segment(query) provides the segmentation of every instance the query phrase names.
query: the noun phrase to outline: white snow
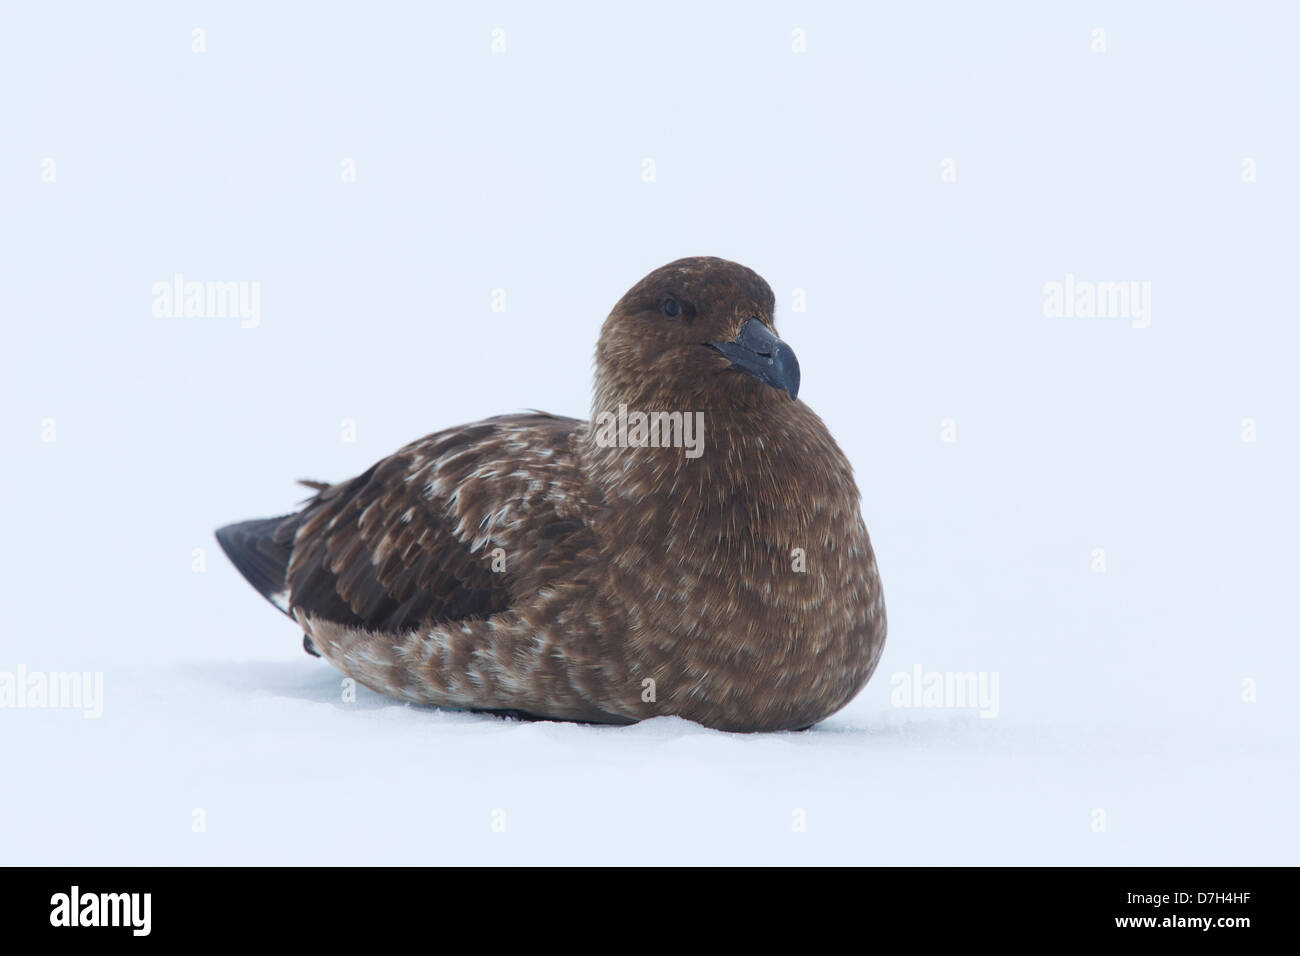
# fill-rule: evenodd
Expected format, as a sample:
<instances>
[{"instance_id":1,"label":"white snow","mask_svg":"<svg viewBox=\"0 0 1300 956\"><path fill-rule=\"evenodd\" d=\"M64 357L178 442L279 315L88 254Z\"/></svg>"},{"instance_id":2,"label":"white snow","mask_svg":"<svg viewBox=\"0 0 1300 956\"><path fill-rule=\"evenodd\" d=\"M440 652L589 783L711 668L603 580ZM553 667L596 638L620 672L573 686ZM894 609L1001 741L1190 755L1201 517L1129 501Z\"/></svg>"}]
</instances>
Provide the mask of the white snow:
<instances>
[{"instance_id":1,"label":"white snow","mask_svg":"<svg viewBox=\"0 0 1300 956\"><path fill-rule=\"evenodd\" d=\"M355 703L342 703L339 674L293 649L292 633L267 613L266 623L283 638L284 660L190 661L107 672L106 711L99 721L62 711L14 711L4 715L10 783L4 791L6 863L507 863L590 862L893 863L1281 863L1294 861L1294 731L1269 728L1267 707L1218 725L1126 721L1124 711L1037 717L916 716L887 707L880 684L847 712L806 733L759 737L722 734L667 717L626 729L518 722L404 706L360 689ZM1092 831L1094 808L1106 811L1106 831ZM193 831L198 810L206 831ZM794 830L801 810L807 830Z\"/></svg>"}]
</instances>

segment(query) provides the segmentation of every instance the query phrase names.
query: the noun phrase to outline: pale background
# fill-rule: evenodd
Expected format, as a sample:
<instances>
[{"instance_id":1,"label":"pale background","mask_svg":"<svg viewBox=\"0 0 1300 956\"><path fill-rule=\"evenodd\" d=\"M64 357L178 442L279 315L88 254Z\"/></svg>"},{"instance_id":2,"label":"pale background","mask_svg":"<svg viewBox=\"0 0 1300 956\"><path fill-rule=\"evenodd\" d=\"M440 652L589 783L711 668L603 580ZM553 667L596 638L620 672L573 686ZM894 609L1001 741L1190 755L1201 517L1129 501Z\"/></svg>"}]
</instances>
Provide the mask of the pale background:
<instances>
[{"instance_id":1,"label":"pale background","mask_svg":"<svg viewBox=\"0 0 1300 956\"><path fill-rule=\"evenodd\" d=\"M0 710L0 863L838 862L843 863L1299 863L1297 649L1298 248L1297 13L1293 4L701 4L640 5L141 3L0 3L0 299L4 312L0 669L104 671L104 717L59 710ZM849 708L805 735L731 736L666 719L627 729L520 723L407 707L369 693L342 703L337 672L301 652L298 632L239 579L210 536L222 522L285 512L303 495L293 478L344 479L424 432L523 407L584 415L597 326L619 296L652 267L695 253L731 257L760 271L777 291L778 324L803 365L803 399L822 415L854 464L886 586L891 639L875 679ZM1152 282L1152 323L1043 317L1043 283L1078 278ZM1000 714L891 707L890 676L916 667L998 674ZM178 272L197 280L261 282L262 320L154 318L151 287ZM506 289L506 312L491 311L492 289Z\"/></svg>"}]
</instances>

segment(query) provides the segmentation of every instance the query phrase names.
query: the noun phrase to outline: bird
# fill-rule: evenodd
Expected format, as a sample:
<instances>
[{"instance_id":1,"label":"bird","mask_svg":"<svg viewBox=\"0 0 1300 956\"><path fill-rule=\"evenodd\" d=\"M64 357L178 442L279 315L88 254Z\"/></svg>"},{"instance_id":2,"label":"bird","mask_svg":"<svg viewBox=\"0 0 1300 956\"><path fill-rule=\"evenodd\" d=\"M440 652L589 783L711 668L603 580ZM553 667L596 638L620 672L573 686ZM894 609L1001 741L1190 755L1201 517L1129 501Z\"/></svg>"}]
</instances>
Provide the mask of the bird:
<instances>
[{"instance_id":1,"label":"bird","mask_svg":"<svg viewBox=\"0 0 1300 956\"><path fill-rule=\"evenodd\" d=\"M304 648L375 692L416 704L527 719L625 725L661 716L679 717L716 730L744 733L806 730L844 707L866 685L883 652L887 629L882 583L850 463L819 416L799 398L800 370L795 352L776 334L774 293L761 275L736 262L706 256L678 259L647 274L620 299L599 329L590 416L580 419L533 411L495 416L421 437L346 482L305 482L314 492L295 513L226 525L215 533L221 548L249 584L302 628Z\"/></svg>"}]
</instances>

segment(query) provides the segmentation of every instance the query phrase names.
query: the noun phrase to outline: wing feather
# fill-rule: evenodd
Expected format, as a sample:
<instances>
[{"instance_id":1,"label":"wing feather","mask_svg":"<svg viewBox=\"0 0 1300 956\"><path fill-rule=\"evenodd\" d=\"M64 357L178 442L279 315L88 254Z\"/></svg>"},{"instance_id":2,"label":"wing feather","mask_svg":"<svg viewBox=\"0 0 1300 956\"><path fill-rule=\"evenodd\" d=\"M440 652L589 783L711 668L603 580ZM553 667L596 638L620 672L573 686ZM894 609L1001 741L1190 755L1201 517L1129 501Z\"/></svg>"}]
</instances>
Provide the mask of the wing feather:
<instances>
[{"instance_id":1,"label":"wing feather","mask_svg":"<svg viewBox=\"0 0 1300 956\"><path fill-rule=\"evenodd\" d=\"M509 608L524 577L535 585L540 567L563 562L565 555L585 543L586 528L573 510L578 480L573 445L585 422L537 413L499 417L430 435L403 448L350 481L324 487L294 516L232 526L245 546L231 555L238 568L255 570L262 594L287 589L289 605L314 617L394 633L431 622L486 617ZM223 548L233 536L222 528ZM505 570L495 561L500 547Z\"/></svg>"}]
</instances>

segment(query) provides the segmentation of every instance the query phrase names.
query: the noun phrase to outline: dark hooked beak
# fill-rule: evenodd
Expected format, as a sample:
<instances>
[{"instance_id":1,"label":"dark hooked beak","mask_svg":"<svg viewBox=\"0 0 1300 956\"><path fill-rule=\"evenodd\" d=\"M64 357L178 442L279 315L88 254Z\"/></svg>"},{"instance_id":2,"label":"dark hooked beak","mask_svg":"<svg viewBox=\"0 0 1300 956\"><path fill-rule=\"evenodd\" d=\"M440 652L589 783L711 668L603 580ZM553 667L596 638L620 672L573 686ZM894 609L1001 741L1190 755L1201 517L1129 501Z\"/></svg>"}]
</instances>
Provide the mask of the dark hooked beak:
<instances>
[{"instance_id":1,"label":"dark hooked beak","mask_svg":"<svg viewBox=\"0 0 1300 956\"><path fill-rule=\"evenodd\" d=\"M728 342L704 343L709 347L719 352L730 360L733 368L748 373L768 385L788 392L792 400L797 398L800 381L799 365L793 350L757 318L749 318L736 338Z\"/></svg>"}]
</instances>

